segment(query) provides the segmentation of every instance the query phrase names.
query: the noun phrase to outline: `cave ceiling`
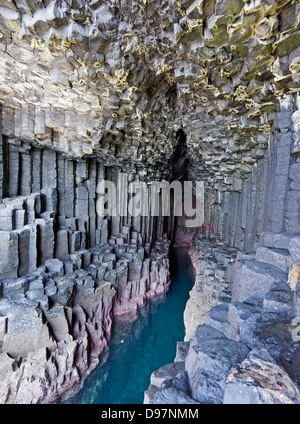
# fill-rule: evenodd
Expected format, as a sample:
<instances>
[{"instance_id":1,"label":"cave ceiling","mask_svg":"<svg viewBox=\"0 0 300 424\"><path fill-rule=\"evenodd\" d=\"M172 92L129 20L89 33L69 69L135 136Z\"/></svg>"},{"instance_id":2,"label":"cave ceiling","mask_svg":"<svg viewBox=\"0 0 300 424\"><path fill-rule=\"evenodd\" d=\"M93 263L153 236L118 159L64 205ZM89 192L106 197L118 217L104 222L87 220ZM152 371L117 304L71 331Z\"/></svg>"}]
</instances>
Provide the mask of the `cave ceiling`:
<instances>
[{"instance_id":1,"label":"cave ceiling","mask_svg":"<svg viewBox=\"0 0 300 424\"><path fill-rule=\"evenodd\" d=\"M95 156L109 166L118 164L124 170L138 171L141 176L153 175L158 164L162 169L167 167L178 139L178 131L183 130L186 135L187 150L190 160L190 175L195 178L204 178L214 184L230 184L233 176L245 178L259 159L263 158L274 130L274 120L279 107L283 108L286 96L300 91L300 2L288 0L267 0L253 1L231 0L90 0L53 1L49 0L0 0L0 102L2 106L3 135L62 152L71 157Z\"/></svg>"}]
</instances>

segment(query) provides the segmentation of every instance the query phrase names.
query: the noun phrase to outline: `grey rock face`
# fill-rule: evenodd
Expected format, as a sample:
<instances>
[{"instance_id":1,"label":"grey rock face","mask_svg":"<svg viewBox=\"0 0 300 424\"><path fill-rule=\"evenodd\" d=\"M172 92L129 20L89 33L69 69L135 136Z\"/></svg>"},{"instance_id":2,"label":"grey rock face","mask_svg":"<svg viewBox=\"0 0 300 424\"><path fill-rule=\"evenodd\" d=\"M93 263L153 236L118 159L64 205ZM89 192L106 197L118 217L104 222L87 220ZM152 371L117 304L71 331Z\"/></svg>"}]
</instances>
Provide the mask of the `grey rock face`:
<instances>
[{"instance_id":1,"label":"grey rock face","mask_svg":"<svg viewBox=\"0 0 300 424\"><path fill-rule=\"evenodd\" d=\"M296 326L299 321L292 318L297 316L298 304L298 266L290 261L288 265L289 276L279 268L284 263L280 260L290 256L285 248L296 235L280 233L269 238L263 233L256 256L240 252L236 252L234 284L225 287L218 297L218 303L205 314L205 325L198 326L189 341L184 343L184 354L177 353L176 360L180 357L185 365L185 372L188 378L186 387L182 384L176 388L185 393L189 398L202 404L211 403L238 404L298 404L300 399L299 378L299 341L295 338ZM202 268L216 278L210 261L215 260L215 268L221 263L226 267L223 254L224 248L221 242L216 247L212 242L195 240L195 245L201 245L202 249L199 256L190 251L194 266L203 283ZM181 377L174 377L168 371L157 388L153 381L145 395L145 403L160 402L164 399L169 403L176 403L178 398L170 393L163 398L163 387L174 387L174 381ZM239 289L246 290L246 282L239 286L240 278L245 275L240 269L246 264L253 274L250 281L254 284L253 296L247 297L244 301L236 302L231 295L231 289L235 289L235 295L240 295ZM260 283L264 282L262 270L267 270L266 277L273 280L271 284L260 287ZM196 287L199 292L204 287L197 283L196 275ZM168 369L173 370L176 363L168 365ZM275 259L279 267L271 264ZM194 317L200 324L200 320L195 313ZM220 283L225 278L218 275ZM274 248L274 237L278 247ZM224 292L228 294L229 300L224 296ZM177 344L180 351L181 344ZM205 256L205 252L211 253Z\"/></svg>"},{"instance_id":2,"label":"grey rock face","mask_svg":"<svg viewBox=\"0 0 300 424\"><path fill-rule=\"evenodd\" d=\"M169 364L163 367L159 370L151 375L151 383L148 390L145 393L144 403L157 404L198 404L198 402L191 398L187 372L184 371L184 362L175 363L173 364ZM161 379L157 380L157 372L160 378Z\"/></svg>"},{"instance_id":3,"label":"grey rock face","mask_svg":"<svg viewBox=\"0 0 300 424\"><path fill-rule=\"evenodd\" d=\"M268 263L280 269L285 272L288 272L289 267L291 260L291 258L289 254L289 251L285 249L278 249L274 248L274 249L259 247L258 248L256 252L256 260L262 262Z\"/></svg>"},{"instance_id":4,"label":"grey rock face","mask_svg":"<svg viewBox=\"0 0 300 424\"><path fill-rule=\"evenodd\" d=\"M189 347L189 342L178 342L177 345L176 351L175 362L180 362L185 360Z\"/></svg>"},{"instance_id":5,"label":"grey rock face","mask_svg":"<svg viewBox=\"0 0 300 424\"><path fill-rule=\"evenodd\" d=\"M293 237L290 242L288 248L293 261L294 263L295 261L298 265L300 262L300 237Z\"/></svg>"},{"instance_id":6,"label":"grey rock face","mask_svg":"<svg viewBox=\"0 0 300 424\"><path fill-rule=\"evenodd\" d=\"M173 387L163 387L155 394L151 401L151 404L198 404L200 403L191 398L184 392Z\"/></svg>"},{"instance_id":7,"label":"grey rock face","mask_svg":"<svg viewBox=\"0 0 300 424\"><path fill-rule=\"evenodd\" d=\"M297 161L289 169L290 153L297 154L299 135L297 93L298 34L296 20L290 17L299 14L299 5L288 2L277 7L277 2L261 3L259 19L252 21L257 12L256 4L228 1L206 9L192 2L137 2L116 4L114 0L103 3L87 1L62 2L51 0L45 3L33 0L14 3L6 1L0 9L1 88L2 120L9 166L17 171L9 173L10 184L3 189L11 196L24 195L51 187L58 190L59 197L64 197L66 207L72 209L68 201L72 191L77 192L76 214L79 218L89 206L88 195L93 188L84 184L87 175L80 171L75 184L70 178L70 164L65 167L54 159L55 151L77 159L85 157L98 158L107 166L119 166L124 170L135 172L135 167L146 177L155 178L155 163L165 172L176 147L179 129L183 129L188 137L188 153L191 179L204 181L214 201L210 203L216 234L220 229L228 242L233 238L235 246L251 249L262 230L282 231L284 222L295 231L299 231L298 215L283 204L286 194L291 204L297 204ZM64 171L70 192L56 186L56 172L62 180ZM228 216L225 226L219 216L219 204ZM18 184L18 168L23 168L25 174ZM46 173L42 176L39 167L41 157ZM42 154L40 148L46 147L52 150ZM268 148L269 134L272 139L272 148ZM267 216L270 225L267 229L264 221ZM27 73L23 75L24 65Z\"/></svg>"},{"instance_id":8,"label":"grey rock face","mask_svg":"<svg viewBox=\"0 0 300 424\"><path fill-rule=\"evenodd\" d=\"M299 373L298 369L299 363L299 351L300 347L299 342L293 341L291 333L292 333L291 319L287 318L280 318L277 314L269 313L264 313L262 314L255 314L247 319L242 325L241 330L240 340L252 348L266 348L277 362L285 371L289 373L290 377L299 384Z\"/></svg>"},{"instance_id":9,"label":"grey rock face","mask_svg":"<svg viewBox=\"0 0 300 424\"><path fill-rule=\"evenodd\" d=\"M237 278L233 285L236 285L237 301L244 301L249 298L257 294L266 294L275 283L285 282L287 279L287 274L282 271L273 265L268 264L264 262L252 261L248 261L241 265L240 273Z\"/></svg>"},{"instance_id":10,"label":"grey rock face","mask_svg":"<svg viewBox=\"0 0 300 424\"><path fill-rule=\"evenodd\" d=\"M254 349L249 354L245 360L237 367L232 369L229 374L226 381L226 387L224 393L224 404L290 404L297 403L299 399L299 389L284 370L274 363L274 360L266 350Z\"/></svg>"},{"instance_id":11,"label":"grey rock face","mask_svg":"<svg viewBox=\"0 0 300 424\"><path fill-rule=\"evenodd\" d=\"M16 304L10 308L7 324L7 329L2 341L2 352L7 352L14 357L25 356L31 352L51 344L51 340L48 328L43 318L43 314L41 308L35 308L29 305L24 305L20 304Z\"/></svg>"},{"instance_id":12,"label":"grey rock face","mask_svg":"<svg viewBox=\"0 0 300 424\"><path fill-rule=\"evenodd\" d=\"M1 272L2 276L12 277L16 277L18 273L18 233L11 231L12 232L0 231L0 242L1 250L3 253L0 258L0 264Z\"/></svg>"},{"instance_id":13,"label":"grey rock face","mask_svg":"<svg viewBox=\"0 0 300 424\"><path fill-rule=\"evenodd\" d=\"M167 290L170 285L167 255L169 244L165 236L155 243L155 249L147 259L142 253L143 245L134 243L134 252L139 248L140 255L130 252L133 248L129 243L125 244L123 253L114 253L115 247L106 245L87 249L80 249L59 259L53 258L56 226L53 225L53 220L38 218L35 223L41 226L44 233L37 234L43 256L38 256L39 260L45 259L43 265L33 272L29 273L29 261L34 254L20 236L24 231L30 242L30 228L6 232L0 231L0 235L14 236L15 246L18 250L13 258L3 257L10 276L0 279L0 353L3 357L0 368L3 378L1 383L0 403L50 403L66 390L80 383L91 369L97 365L99 353L107 347L114 314L133 312L145 303L146 299ZM129 265L134 272L135 281L128 281ZM18 251L21 257L11 272L14 258L18 257ZM116 277L124 265L124 279ZM140 271L142 264L148 264L142 277ZM17 278L17 272L27 274L21 278ZM15 358L11 363L7 358ZM129 227L129 233L134 230ZM41 254L38 248L36 254ZM109 275L109 280L104 278ZM135 291L132 284L136 285ZM151 272L154 267L155 273ZM180 372L184 371L181 366Z\"/></svg>"},{"instance_id":14,"label":"grey rock face","mask_svg":"<svg viewBox=\"0 0 300 424\"><path fill-rule=\"evenodd\" d=\"M271 289L267 294L264 300L264 311L269 312L279 313L286 314L290 314L292 307L292 303L294 298L294 294L290 290L286 288L282 289L278 288L278 289L274 288L274 290Z\"/></svg>"},{"instance_id":15,"label":"grey rock face","mask_svg":"<svg viewBox=\"0 0 300 424\"><path fill-rule=\"evenodd\" d=\"M221 379L218 387L209 389L208 402L220 402L224 376L228 370L231 353L234 367L242 350L239 341L244 339L251 347L262 342L251 327L253 316L264 334L263 317L272 314L273 323L284 323L283 340L289 329L286 320L298 313L300 207L299 174L300 169L299 22L300 4L290 1L245 2L231 0L210 2L176 1L65 1L0 1L0 275L3 317L0 333L5 347L16 354L11 335L15 330L19 338L17 344L27 359L15 372L15 384L10 387L10 401L49 401L65 386L78 382L87 369L89 340L100 350L108 339L98 328L98 320L110 329L111 313L118 314L136 310L146 299L167 290L169 283L167 254L160 255L165 227L172 234L175 222L158 217L102 217L97 214L97 203L105 194L96 187L103 177L116 183L122 171L127 171L130 181L170 180L176 176L205 183L205 207L202 234L208 237L218 237L227 243L227 247L199 245L194 257L198 275L185 315L187 329L186 340L190 340L196 327L205 322L230 338L228 350L220 337L212 338L211 347L201 345L213 376L219 368ZM25 307L32 308L32 326L26 309L22 326L34 335L27 343L9 314L10 304L17 305L15 313ZM157 399L190 401L182 386L163 387ZM190 244L195 230L186 231L183 218L177 222L177 237ZM248 397L266 402L278 399L274 393L265 396L252 390ZM17 367L3 351L4 377ZM212 351L219 343L222 354L214 362ZM183 360L193 349L187 346L177 356ZM204 390L193 383L193 390L200 399ZM43 391L48 374L52 383ZM32 392L24 382L32 378ZM106 299L105 308L100 307L102 294ZM48 357L48 343L55 346ZM35 361L44 364L34 371ZM260 367L268 371L268 366L261 361ZM49 313L49 322L40 316ZM40 333L41 348L36 344ZM59 376L54 369L63 369ZM286 399L293 399L288 390ZM63 360L57 354L61 349Z\"/></svg>"},{"instance_id":16,"label":"grey rock face","mask_svg":"<svg viewBox=\"0 0 300 424\"><path fill-rule=\"evenodd\" d=\"M217 329L225 334L226 334L226 330L225 329L226 323L228 320L228 314L229 304L225 303L224 304L220 304L211 309L206 315L205 321L207 325Z\"/></svg>"},{"instance_id":17,"label":"grey rock face","mask_svg":"<svg viewBox=\"0 0 300 424\"><path fill-rule=\"evenodd\" d=\"M191 341L190 348L185 362L191 390L192 397L200 403L217 404L222 403L223 399L226 378L229 371L232 367L243 360L247 355L249 351L246 345L228 339L221 333L208 326L197 329L195 334Z\"/></svg>"}]
</instances>

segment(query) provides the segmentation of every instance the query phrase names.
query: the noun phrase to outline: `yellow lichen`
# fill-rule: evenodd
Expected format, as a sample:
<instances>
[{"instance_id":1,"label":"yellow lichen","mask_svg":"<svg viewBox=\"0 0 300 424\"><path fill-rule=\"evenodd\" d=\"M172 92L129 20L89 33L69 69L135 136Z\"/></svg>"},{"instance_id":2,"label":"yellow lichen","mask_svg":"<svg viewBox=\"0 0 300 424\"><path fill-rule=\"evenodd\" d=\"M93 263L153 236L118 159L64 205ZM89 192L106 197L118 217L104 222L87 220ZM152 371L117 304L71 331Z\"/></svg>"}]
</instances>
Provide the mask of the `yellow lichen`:
<instances>
[{"instance_id":1,"label":"yellow lichen","mask_svg":"<svg viewBox=\"0 0 300 424\"><path fill-rule=\"evenodd\" d=\"M69 48L71 43L70 42L70 41L63 40L62 42L62 46L65 47Z\"/></svg>"},{"instance_id":2,"label":"yellow lichen","mask_svg":"<svg viewBox=\"0 0 300 424\"><path fill-rule=\"evenodd\" d=\"M290 70L293 70L300 66L300 62L295 63L290 65Z\"/></svg>"},{"instance_id":3,"label":"yellow lichen","mask_svg":"<svg viewBox=\"0 0 300 424\"><path fill-rule=\"evenodd\" d=\"M224 71L222 68L221 71L221 78L228 78L230 74L231 73Z\"/></svg>"},{"instance_id":4,"label":"yellow lichen","mask_svg":"<svg viewBox=\"0 0 300 424\"><path fill-rule=\"evenodd\" d=\"M177 9L180 14L184 17L185 15L185 9L182 5L181 0L177 0Z\"/></svg>"},{"instance_id":5,"label":"yellow lichen","mask_svg":"<svg viewBox=\"0 0 300 424\"><path fill-rule=\"evenodd\" d=\"M85 20L84 25L86 25L91 26L92 24L90 21L89 17L87 17L86 22Z\"/></svg>"}]
</instances>

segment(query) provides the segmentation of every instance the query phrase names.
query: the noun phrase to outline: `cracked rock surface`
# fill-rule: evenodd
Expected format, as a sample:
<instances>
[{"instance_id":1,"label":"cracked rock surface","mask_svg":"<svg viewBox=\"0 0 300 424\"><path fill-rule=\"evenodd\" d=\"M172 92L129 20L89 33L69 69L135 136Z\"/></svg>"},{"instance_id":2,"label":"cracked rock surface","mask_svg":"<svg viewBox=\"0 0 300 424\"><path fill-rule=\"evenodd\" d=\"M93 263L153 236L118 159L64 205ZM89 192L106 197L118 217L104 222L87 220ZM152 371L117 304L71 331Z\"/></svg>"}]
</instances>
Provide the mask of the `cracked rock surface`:
<instances>
[{"instance_id":1,"label":"cracked rock surface","mask_svg":"<svg viewBox=\"0 0 300 424\"><path fill-rule=\"evenodd\" d=\"M299 92L299 3L291 0L250 2L245 3L241 0L191 0L141 1L112 0L106 1L15 1L1 0L0 5L0 48L1 54L0 99L3 104L4 134L26 140L64 152L69 156L102 155L108 165L118 160L126 167L137 166L143 168L157 162L162 165L172 154L176 131L182 126L188 135L187 142L192 163L191 174L219 184L234 175L243 176L265 153L275 116L283 96Z\"/></svg>"},{"instance_id":2,"label":"cracked rock surface","mask_svg":"<svg viewBox=\"0 0 300 424\"><path fill-rule=\"evenodd\" d=\"M196 273L195 285L190 293L184 314L186 333L185 341L177 343L177 352L173 363L162 366L159 370L152 373L150 387L145 391L144 404L176 404L179 398L186 399L184 403L217 404L300 404L300 380L299 369L300 347L299 340L294 337L297 332L294 327L293 318L298 316L297 306L299 294L291 274L280 272L281 257L272 265L271 249L264 240L273 234L263 234L261 242L264 254L258 249L255 255L246 254L222 243L201 238L195 238L191 254ZM294 246L299 237L291 234L281 235L281 248L288 238L291 245L291 251L283 249L285 254L291 261L289 269L293 269L291 254ZM256 264L262 264L273 272L266 274L269 279L267 284L262 281L261 268L252 266ZM243 272L243 265L252 265L251 277ZM282 280L274 279L275 269ZM248 287L247 293L243 287ZM250 283L253 291L249 290ZM244 295L239 299L240 294Z\"/></svg>"},{"instance_id":3,"label":"cracked rock surface","mask_svg":"<svg viewBox=\"0 0 300 424\"><path fill-rule=\"evenodd\" d=\"M97 361L96 357L107 345L113 315L133 312L149 298L166 291L170 283L168 257L169 240L194 246L191 255L197 276L185 313L186 340L180 343L175 362L154 375L145 401L156 403L225 403L237 399L255 403L295 403L299 400L298 344L291 342L291 319L300 315L299 289L300 231L300 4L292 0L0 0L0 399L1 403L27 403L52 402L65 390L81 382ZM132 216L102 217L97 214L97 203L105 194L96 188L104 178L116 184L125 171L129 181L145 182L182 180L205 181L204 222L197 230L186 228L186 217ZM199 378L202 369L210 378ZM255 386L258 375L262 382Z\"/></svg>"}]
</instances>

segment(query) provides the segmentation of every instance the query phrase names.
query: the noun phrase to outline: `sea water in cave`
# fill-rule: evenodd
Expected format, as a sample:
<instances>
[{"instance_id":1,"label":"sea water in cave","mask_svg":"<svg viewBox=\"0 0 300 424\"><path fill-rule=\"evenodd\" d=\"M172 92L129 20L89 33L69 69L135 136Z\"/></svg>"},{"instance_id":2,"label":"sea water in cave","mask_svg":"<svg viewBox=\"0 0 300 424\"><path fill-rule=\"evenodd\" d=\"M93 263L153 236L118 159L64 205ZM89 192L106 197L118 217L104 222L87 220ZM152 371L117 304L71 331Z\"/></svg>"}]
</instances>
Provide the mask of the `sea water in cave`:
<instances>
[{"instance_id":1,"label":"sea water in cave","mask_svg":"<svg viewBox=\"0 0 300 424\"><path fill-rule=\"evenodd\" d=\"M183 314L190 291L194 283L193 268L187 249L183 247L178 247L171 250L170 265L172 282L168 293L152 300L139 310L134 320L129 317L119 319L115 322L111 339L109 345L109 354L105 363L97 367L86 380L79 393L63 403L82 404L143 404L144 392L148 386L151 373L167 363L173 362L175 356L176 342L184 338L184 329Z\"/></svg>"}]
</instances>

